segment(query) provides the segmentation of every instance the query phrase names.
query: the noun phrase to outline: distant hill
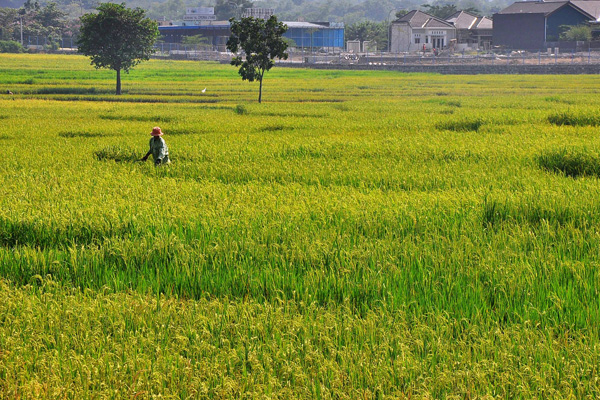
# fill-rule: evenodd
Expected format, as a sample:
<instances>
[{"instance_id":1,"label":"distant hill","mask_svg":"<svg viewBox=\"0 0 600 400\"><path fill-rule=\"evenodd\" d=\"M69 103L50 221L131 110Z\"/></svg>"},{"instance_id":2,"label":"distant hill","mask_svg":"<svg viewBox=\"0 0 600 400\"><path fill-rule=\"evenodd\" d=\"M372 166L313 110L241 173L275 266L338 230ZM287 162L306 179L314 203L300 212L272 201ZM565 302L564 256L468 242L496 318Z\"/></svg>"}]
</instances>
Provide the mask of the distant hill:
<instances>
[{"instance_id":1,"label":"distant hill","mask_svg":"<svg viewBox=\"0 0 600 400\"><path fill-rule=\"evenodd\" d=\"M427 3L438 6L449 4L455 4L458 9L477 9L481 15L489 16L514 2L510 0L459 0L454 2L435 0L289 0L259 0L254 2L254 7L273 8L280 20L296 21L294 20L341 22L348 24L366 21L372 21L376 22L394 20L396 12L403 10L421 9L427 11L422 5ZM240 4L247 0L130 0L125 2L128 7L139 7L145 9L149 17L157 19L177 20L183 17L186 7L193 6L218 6L219 3ZM55 0L57 4L73 18L91 10L98 4L98 0ZM0 0L0 7L8 7L17 8L23 5L25 0ZM39 0L40 6L45 4L49 1ZM118 3L123 0L111 0Z\"/></svg>"}]
</instances>

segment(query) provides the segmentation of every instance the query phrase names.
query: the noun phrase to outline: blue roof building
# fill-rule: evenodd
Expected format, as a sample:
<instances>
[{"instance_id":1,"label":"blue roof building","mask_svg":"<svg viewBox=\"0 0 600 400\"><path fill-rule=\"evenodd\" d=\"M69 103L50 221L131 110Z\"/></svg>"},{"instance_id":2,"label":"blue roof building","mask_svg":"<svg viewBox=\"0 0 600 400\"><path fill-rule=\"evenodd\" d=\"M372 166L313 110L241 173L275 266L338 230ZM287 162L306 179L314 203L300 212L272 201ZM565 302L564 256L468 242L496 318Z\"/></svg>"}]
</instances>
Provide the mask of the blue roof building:
<instances>
[{"instance_id":1,"label":"blue roof building","mask_svg":"<svg viewBox=\"0 0 600 400\"><path fill-rule=\"evenodd\" d=\"M308 49L321 49L344 48L344 23L316 22L282 22L288 26L288 30L283 36L293 41L292 47ZM224 46L230 34L230 25L228 21L210 21L209 23L200 25L194 25L185 22L180 25L164 25L158 27L162 39L164 43L181 43L184 36L190 36L201 35L208 38L213 46Z\"/></svg>"}]
</instances>

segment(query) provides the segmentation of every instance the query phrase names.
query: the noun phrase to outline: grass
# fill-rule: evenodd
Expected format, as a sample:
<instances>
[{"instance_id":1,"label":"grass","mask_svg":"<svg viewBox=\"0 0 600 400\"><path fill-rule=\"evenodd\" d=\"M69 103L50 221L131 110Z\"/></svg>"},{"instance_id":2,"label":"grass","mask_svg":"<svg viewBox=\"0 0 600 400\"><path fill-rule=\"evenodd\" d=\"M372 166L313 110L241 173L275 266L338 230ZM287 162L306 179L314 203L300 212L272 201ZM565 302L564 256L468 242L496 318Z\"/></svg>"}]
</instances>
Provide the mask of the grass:
<instances>
[{"instance_id":1,"label":"grass","mask_svg":"<svg viewBox=\"0 0 600 400\"><path fill-rule=\"evenodd\" d=\"M114 78L110 71L94 70L85 58L74 56L1 55L0 93L8 88L16 95L1 98L3 162L0 171L0 398L367 398L597 398L600 394L597 368L600 358L599 239L598 135L593 124L555 124L555 115L595 115L598 76L561 76L561 93L547 76L518 76L528 84L516 90L513 76L452 76L359 71L320 71L274 68L264 80L263 104L256 104L257 85L241 81L231 66L206 63L154 60L137 66L123 81L124 96L113 96ZM160 168L137 162L147 151L150 130L161 125L173 164Z\"/></svg>"}]
</instances>

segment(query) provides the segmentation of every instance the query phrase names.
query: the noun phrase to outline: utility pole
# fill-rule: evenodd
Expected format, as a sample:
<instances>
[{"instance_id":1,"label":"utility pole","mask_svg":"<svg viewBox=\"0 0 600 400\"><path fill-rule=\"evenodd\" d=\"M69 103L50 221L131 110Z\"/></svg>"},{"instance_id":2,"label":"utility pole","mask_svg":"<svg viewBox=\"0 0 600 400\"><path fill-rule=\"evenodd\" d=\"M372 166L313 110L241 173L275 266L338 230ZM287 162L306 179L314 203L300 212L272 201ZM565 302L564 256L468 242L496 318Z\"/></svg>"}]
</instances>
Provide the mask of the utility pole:
<instances>
[{"instance_id":1,"label":"utility pole","mask_svg":"<svg viewBox=\"0 0 600 400\"><path fill-rule=\"evenodd\" d=\"M23 20L21 15L20 17L20 36L21 46L23 46Z\"/></svg>"},{"instance_id":2,"label":"utility pole","mask_svg":"<svg viewBox=\"0 0 600 400\"><path fill-rule=\"evenodd\" d=\"M387 19L388 27L387 26L388 32L388 53L391 52L391 27L390 16L393 11L395 11L395 9L391 9L388 13Z\"/></svg>"}]
</instances>

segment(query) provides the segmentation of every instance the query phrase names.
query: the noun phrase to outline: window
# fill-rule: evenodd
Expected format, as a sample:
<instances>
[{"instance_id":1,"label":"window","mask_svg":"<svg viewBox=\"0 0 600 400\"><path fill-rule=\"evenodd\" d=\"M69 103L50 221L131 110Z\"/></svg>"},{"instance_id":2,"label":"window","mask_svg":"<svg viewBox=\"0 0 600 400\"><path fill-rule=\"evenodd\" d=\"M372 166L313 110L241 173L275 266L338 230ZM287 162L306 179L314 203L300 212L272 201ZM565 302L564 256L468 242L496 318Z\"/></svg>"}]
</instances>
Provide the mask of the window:
<instances>
[{"instance_id":1,"label":"window","mask_svg":"<svg viewBox=\"0 0 600 400\"><path fill-rule=\"evenodd\" d=\"M420 44L420 38L415 37L414 42L416 44Z\"/></svg>"},{"instance_id":2,"label":"window","mask_svg":"<svg viewBox=\"0 0 600 400\"><path fill-rule=\"evenodd\" d=\"M429 37L427 35L425 38L425 42L426 44L429 43L429 39L428 41Z\"/></svg>"}]
</instances>

